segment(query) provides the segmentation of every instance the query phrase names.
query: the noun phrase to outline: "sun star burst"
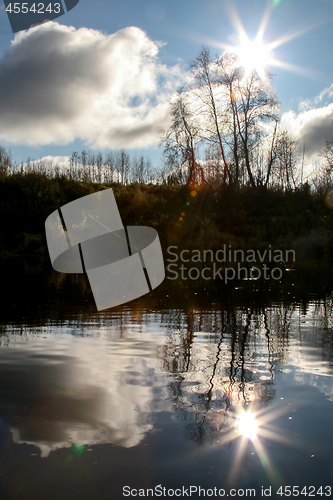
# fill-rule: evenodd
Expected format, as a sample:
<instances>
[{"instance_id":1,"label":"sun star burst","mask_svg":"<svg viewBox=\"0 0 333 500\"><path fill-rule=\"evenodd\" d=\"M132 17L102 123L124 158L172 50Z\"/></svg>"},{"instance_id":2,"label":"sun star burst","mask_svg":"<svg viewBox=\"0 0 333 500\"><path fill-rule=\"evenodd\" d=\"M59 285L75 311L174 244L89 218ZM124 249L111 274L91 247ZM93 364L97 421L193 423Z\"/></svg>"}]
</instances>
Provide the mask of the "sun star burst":
<instances>
[{"instance_id":1,"label":"sun star burst","mask_svg":"<svg viewBox=\"0 0 333 500\"><path fill-rule=\"evenodd\" d=\"M319 23L298 29L290 33L284 35L270 42L266 42L264 38L265 33L274 8L278 5L278 2L269 4L264 12L256 35L253 39L249 37L235 7L230 7L229 15L237 32L230 37L234 40L234 44L228 44L212 39L207 39L206 43L211 44L223 50L227 54L236 56L239 66L243 68L245 76L249 76L254 72L263 80L267 80L267 75L268 67L277 67L309 77L313 78L315 75L314 71L300 67L296 65L288 63L276 55L273 51L279 47L317 27Z\"/></svg>"}]
</instances>

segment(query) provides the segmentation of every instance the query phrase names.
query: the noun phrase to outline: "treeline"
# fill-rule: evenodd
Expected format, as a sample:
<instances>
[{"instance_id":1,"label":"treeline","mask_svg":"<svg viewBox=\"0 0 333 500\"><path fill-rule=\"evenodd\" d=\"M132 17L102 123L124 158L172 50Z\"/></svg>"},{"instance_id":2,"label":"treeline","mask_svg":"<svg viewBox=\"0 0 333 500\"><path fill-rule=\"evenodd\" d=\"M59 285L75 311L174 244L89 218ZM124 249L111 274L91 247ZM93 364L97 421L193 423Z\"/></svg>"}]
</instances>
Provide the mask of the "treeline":
<instances>
[{"instance_id":1,"label":"treeline","mask_svg":"<svg viewBox=\"0 0 333 500\"><path fill-rule=\"evenodd\" d=\"M111 151L105 154L89 150L80 152L73 152L67 162L58 163L54 161L28 160L20 165L14 164L5 148L0 146L0 177L16 175L35 174L46 176L51 179L63 176L70 180L103 184L122 184L127 185L137 183L144 185L149 184L185 185L195 187L200 187L207 185L229 187L249 186L244 170L240 169L240 174L237 182L229 184L221 173L220 162L211 157L204 160L196 159L191 169L186 163L180 163L177 168L173 162L170 169L170 158L162 168L155 168L148 157L131 157L125 150ZM256 176L256 187L264 187L283 190L295 190L307 186L314 192L326 193L333 189L333 141L328 141L320 156L320 163L317 167L315 175L305 175L304 168L304 158L296 170L295 164L300 158L297 142L289 137L288 133L284 132L279 139L279 155L273 170L274 174L269 183L261 184ZM171 152L163 151L166 156Z\"/></svg>"},{"instance_id":2,"label":"treeline","mask_svg":"<svg viewBox=\"0 0 333 500\"><path fill-rule=\"evenodd\" d=\"M107 183L114 183L131 184L137 182L141 184L147 184L160 179L161 175L153 166L149 158L142 156L138 158L135 156L131 158L129 154L124 150L114 151L110 151L104 155L100 152L95 153L90 150L86 151L84 149L81 153L75 152L71 155L68 166L65 172L66 176L70 179L83 180L92 182Z\"/></svg>"},{"instance_id":3,"label":"treeline","mask_svg":"<svg viewBox=\"0 0 333 500\"><path fill-rule=\"evenodd\" d=\"M104 155L100 152L94 152L90 150L79 152L73 152L67 162L60 162L45 160L28 160L20 165L15 165L11 160L6 150L0 146L0 175L10 175L32 173L43 175L52 178L63 176L71 180L102 183L114 183L129 184L137 182L141 184L148 184L152 182L163 182L165 170L161 169L158 170L154 168L149 158L142 156L138 158L136 156L132 157L124 150L110 151Z\"/></svg>"}]
</instances>

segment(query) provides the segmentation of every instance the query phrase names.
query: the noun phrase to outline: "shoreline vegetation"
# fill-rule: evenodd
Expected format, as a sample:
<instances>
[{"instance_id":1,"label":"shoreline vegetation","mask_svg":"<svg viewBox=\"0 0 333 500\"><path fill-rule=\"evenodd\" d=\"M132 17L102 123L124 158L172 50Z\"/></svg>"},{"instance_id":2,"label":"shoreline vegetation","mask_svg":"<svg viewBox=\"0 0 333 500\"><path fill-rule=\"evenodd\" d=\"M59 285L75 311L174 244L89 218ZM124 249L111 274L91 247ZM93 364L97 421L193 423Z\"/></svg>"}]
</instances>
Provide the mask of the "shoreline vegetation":
<instances>
[{"instance_id":1,"label":"shoreline vegetation","mask_svg":"<svg viewBox=\"0 0 333 500\"><path fill-rule=\"evenodd\" d=\"M333 210L330 206L328 192L313 192L307 184L293 191L262 187L257 189L247 186L225 186L211 183L201 186L158 184L143 184L99 183L69 179L64 175L50 177L44 173L18 171L9 175L1 174L0 179L1 212L2 228L0 239L0 257L33 257L43 261L48 259L44 225L49 214L61 206L83 196L112 187L124 225L146 225L154 228L158 231L164 253L172 244L180 250L217 252L223 248L235 253L259 252L263 259L275 252L295 251L295 265L313 260L324 260L328 262L333 250Z\"/></svg>"}]
</instances>

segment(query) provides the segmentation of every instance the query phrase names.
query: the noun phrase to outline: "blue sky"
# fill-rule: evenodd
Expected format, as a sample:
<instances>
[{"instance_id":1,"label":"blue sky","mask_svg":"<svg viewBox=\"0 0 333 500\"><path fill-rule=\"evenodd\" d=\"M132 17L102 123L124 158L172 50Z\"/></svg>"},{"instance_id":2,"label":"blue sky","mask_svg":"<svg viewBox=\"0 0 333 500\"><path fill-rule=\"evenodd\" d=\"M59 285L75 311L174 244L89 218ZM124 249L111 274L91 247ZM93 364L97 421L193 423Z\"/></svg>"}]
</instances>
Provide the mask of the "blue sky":
<instances>
[{"instance_id":1,"label":"blue sky","mask_svg":"<svg viewBox=\"0 0 333 500\"><path fill-rule=\"evenodd\" d=\"M281 102L281 112L318 150L322 144L321 138L333 138L333 61L333 3L329 0L240 0L231 2L224 0L151 0L125 0L114 2L99 0L81 0L74 9L52 23L16 35L15 42L4 8L0 12L0 87L3 93L0 102L0 144L10 148L13 159L19 162L31 158L37 159L49 155L69 155L75 150L91 148L103 151L123 147L131 154L149 155L154 163L158 163L161 151L158 147L158 135L155 129L165 121L167 102L181 83L190 63L198 54L203 43L209 45L212 54L222 54L224 44L234 45L240 24L239 19L249 37L255 37L266 13L265 43L285 40L274 49L274 58L282 64L269 68L274 74L274 87ZM80 45L80 49L67 56L74 44Z\"/></svg>"}]
</instances>

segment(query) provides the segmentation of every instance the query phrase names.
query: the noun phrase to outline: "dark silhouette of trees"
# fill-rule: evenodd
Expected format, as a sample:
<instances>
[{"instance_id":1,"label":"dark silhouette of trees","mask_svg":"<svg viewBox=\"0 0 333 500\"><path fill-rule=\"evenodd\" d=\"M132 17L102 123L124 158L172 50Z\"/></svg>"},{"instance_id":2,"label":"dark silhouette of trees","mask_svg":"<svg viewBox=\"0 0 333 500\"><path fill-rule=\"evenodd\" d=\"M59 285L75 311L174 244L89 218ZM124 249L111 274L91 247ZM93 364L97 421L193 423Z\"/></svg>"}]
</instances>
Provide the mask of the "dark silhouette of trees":
<instances>
[{"instance_id":1,"label":"dark silhouette of trees","mask_svg":"<svg viewBox=\"0 0 333 500\"><path fill-rule=\"evenodd\" d=\"M331 190L333 186L333 140L326 142L326 146L321 153L321 157L323 161L322 170L321 174L319 178L316 183L317 190Z\"/></svg>"},{"instance_id":2,"label":"dark silhouette of trees","mask_svg":"<svg viewBox=\"0 0 333 500\"><path fill-rule=\"evenodd\" d=\"M200 140L199 127L195 120L194 114L191 111L185 96L180 95L172 105L171 110L171 124L162 141L164 145L164 157L171 172L177 175L176 170L181 173L184 166L187 168L186 179L186 184L190 185L194 182L198 183L203 182L203 175L201 166L197 163L196 154Z\"/></svg>"},{"instance_id":3,"label":"dark silhouette of trees","mask_svg":"<svg viewBox=\"0 0 333 500\"><path fill-rule=\"evenodd\" d=\"M237 127L237 131L242 146L245 164L251 186L256 187L255 179L251 162L251 152L255 150L263 139L265 135L265 129L261 126L265 123L278 120L276 109L278 103L276 98L268 86L262 82L258 76L253 72L247 80L237 80L235 98L235 108Z\"/></svg>"},{"instance_id":4,"label":"dark silhouette of trees","mask_svg":"<svg viewBox=\"0 0 333 500\"><path fill-rule=\"evenodd\" d=\"M0 147L0 175L7 175L9 172L11 168L11 160L9 155L5 148L4 149L1 145Z\"/></svg>"},{"instance_id":5,"label":"dark silhouette of trees","mask_svg":"<svg viewBox=\"0 0 333 500\"><path fill-rule=\"evenodd\" d=\"M296 173L297 164L300 162L300 151L296 140L286 131L286 130L282 130L277 139L275 148L276 158L276 168L275 175L277 182L281 187L289 190L296 189L297 184Z\"/></svg>"}]
</instances>

